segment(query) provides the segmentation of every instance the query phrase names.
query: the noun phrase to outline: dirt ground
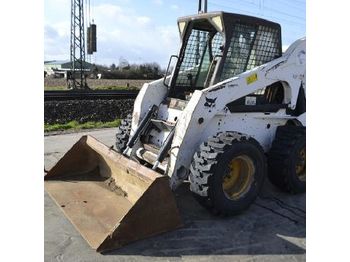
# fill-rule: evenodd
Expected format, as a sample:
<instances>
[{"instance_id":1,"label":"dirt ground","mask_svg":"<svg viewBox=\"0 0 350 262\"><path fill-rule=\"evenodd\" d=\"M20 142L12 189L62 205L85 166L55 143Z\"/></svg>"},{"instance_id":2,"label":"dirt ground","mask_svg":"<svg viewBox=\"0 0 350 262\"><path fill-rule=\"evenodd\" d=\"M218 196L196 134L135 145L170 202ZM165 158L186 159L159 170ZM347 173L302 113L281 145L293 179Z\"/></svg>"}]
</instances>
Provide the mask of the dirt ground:
<instances>
[{"instance_id":1,"label":"dirt ground","mask_svg":"<svg viewBox=\"0 0 350 262\"><path fill-rule=\"evenodd\" d=\"M280 192L266 180L263 190L264 198L258 198L255 203L245 212L237 216L226 218L218 218L211 215L195 201L190 192L188 184L183 184L175 193L177 204L183 219L184 227L180 229L136 242L124 247L102 255L93 251L45 191L45 203L45 246L44 255L46 261L183 261L305 261L306 246L305 213L305 194L297 195L291 195ZM49 136L45 136L45 168L50 169L77 140L84 134L90 134L109 146L114 144L115 134L115 129L105 129L97 131ZM275 196L279 201L273 200Z\"/></svg>"}]
</instances>

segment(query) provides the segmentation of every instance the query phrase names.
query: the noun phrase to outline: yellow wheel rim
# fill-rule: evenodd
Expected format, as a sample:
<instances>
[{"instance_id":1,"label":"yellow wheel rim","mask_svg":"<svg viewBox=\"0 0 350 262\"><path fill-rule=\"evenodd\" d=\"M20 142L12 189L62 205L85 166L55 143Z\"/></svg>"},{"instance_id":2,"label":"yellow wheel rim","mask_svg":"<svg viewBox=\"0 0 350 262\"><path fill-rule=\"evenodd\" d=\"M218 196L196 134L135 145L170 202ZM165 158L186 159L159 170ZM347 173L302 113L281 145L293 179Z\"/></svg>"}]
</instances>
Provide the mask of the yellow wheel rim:
<instances>
[{"instance_id":1,"label":"yellow wheel rim","mask_svg":"<svg viewBox=\"0 0 350 262\"><path fill-rule=\"evenodd\" d=\"M241 197L248 192L252 183L254 179L255 168L253 162L250 157L245 155L241 155L232 159L228 164L229 168L229 172L223 178L222 186L226 197L232 200L236 200Z\"/></svg>"},{"instance_id":2,"label":"yellow wheel rim","mask_svg":"<svg viewBox=\"0 0 350 262\"><path fill-rule=\"evenodd\" d=\"M296 169L296 174L299 180L302 181L306 181L306 146L299 151L297 162L295 169Z\"/></svg>"}]
</instances>

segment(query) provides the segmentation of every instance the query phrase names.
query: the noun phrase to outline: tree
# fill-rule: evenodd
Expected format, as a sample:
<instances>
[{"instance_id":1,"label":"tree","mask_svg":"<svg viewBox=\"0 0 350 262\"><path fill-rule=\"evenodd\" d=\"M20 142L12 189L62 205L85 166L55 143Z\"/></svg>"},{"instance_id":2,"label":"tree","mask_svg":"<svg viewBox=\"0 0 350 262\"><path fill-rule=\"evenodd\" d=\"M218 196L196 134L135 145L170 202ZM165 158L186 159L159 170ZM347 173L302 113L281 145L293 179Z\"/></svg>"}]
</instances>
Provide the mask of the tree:
<instances>
[{"instance_id":1,"label":"tree","mask_svg":"<svg viewBox=\"0 0 350 262\"><path fill-rule=\"evenodd\" d=\"M111 64L110 68L111 70L115 70L116 69L116 65L114 63L112 64Z\"/></svg>"},{"instance_id":2,"label":"tree","mask_svg":"<svg viewBox=\"0 0 350 262\"><path fill-rule=\"evenodd\" d=\"M130 68L130 64L129 63L125 58L121 57L119 59L119 66L118 64L119 69L121 69Z\"/></svg>"}]
</instances>

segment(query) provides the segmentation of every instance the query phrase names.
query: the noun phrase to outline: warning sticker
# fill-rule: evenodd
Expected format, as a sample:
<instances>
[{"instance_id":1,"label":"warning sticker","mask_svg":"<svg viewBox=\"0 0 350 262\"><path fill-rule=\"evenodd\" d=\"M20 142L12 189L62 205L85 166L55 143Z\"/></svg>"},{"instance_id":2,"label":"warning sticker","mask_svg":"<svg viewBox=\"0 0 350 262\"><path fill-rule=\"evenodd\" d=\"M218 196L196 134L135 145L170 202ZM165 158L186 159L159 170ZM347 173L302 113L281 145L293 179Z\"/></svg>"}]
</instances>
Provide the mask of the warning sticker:
<instances>
[{"instance_id":1,"label":"warning sticker","mask_svg":"<svg viewBox=\"0 0 350 262\"><path fill-rule=\"evenodd\" d=\"M254 105L252 106L256 105L256 97L252 97L246 96L245 99L245 105Z\"/></svg>"},{"instance_id":2,"label":"warning sticker","mask_svg":"<svg viewBox=\"0 0 350 262\"><path fill-rule=\"evenodd\" d=\"M255 82L256 80L257 82L258 77L257 79L257 74L255 73L251 75L247 77L246 76L246 81L248 85Z\"/></svg>"}]
</instances>

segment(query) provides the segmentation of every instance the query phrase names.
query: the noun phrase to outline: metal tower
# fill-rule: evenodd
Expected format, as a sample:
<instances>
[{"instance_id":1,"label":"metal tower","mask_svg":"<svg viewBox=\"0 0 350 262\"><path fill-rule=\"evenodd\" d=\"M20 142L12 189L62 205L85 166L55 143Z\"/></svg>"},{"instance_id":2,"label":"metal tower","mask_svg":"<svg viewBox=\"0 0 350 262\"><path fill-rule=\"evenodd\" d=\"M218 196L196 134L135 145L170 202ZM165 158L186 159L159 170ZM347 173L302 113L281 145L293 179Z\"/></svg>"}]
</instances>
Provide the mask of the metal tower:
<instances>
[{"instance_id":1,"label":"metal tower","mask_svg":"<svg viewBox=\"0 0 350 262\"><path fill-rule=\"evenodd\" d=\"M70 54L71 70L69 76L67 76L68 88L75 89L87 89L86 77L84 73L85 59L85 44L84 21L84 8L83 4L84 0L71 0L71 27L70 50Z\"/></svg>"},{"instance_id":2,"label":"metal tower","mask_svg":"<svg viewBox=\"0 0 350 262\"><path fill-rule=\"evenodd\" d=\"M208 1L206 0L199 0L198 5L198 13L207 13L207 11ZM203 5L203 9L202 7Z\"/></svg>"}]
</instances>

